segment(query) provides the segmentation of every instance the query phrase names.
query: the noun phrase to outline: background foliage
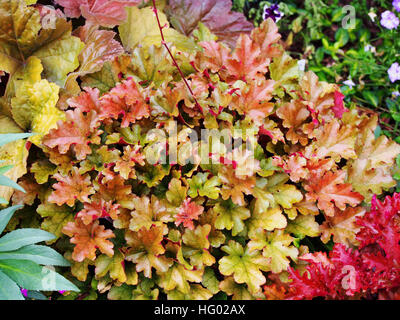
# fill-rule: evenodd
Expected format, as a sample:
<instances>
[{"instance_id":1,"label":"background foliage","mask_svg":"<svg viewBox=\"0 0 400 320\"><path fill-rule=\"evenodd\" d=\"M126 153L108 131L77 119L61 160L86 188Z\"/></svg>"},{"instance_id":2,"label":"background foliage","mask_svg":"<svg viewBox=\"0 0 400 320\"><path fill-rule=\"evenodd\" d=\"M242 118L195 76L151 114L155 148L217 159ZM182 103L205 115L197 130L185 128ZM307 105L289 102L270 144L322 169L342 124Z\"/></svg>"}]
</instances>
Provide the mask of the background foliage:
<instances>
[{"instance_id":1,"label":"background foliage","mask_svg":"<svg viewBox=\"0 0 400 320\"><path fill-rule=\"evenodd\" d=\"M22 205L5 227L8 234L27 228L50 232L56 236L46 243L63 255L72 266L63 273L79 290L45 294L54 299L309 299L317 297L332 299L396 299L400 288L399 195L383 197L394 192L396 172L395 163L400 147L391 137L396 138L396 100L390 95L387 69L396 59L396 52L378 53L396 39L381 28L373 34L369 28L360 26L368 22L369 16L357 19L357 29L349 31L338 26L341 15L331 8L342 3L288 2L279 6L285 16L279 21L284 38L271 18L264 21L261 11L268 2L237 1L233 8L243 11L259 27L255 28L241 12L231 12L231 0L206 0L199 6L195 0L150 1L57 0L54 8L44 7L45 1L0 0L0 16L3 26L0 36L0 65L3 87L0 103L0 133L35 132L28 140L1 147L0 158L9 168L5 175L20 186L16 192L9 186L0 186L0 196L14 205ZM233 150L225 150L221 139L192 141L187 136L202 129L225 129L235 144ZM172 141L153 129L167 129L174 125L178 135ZM352 88L338 85L351 76L356 85ZM376 53L364 51L363 42L376 46ZM304 69L296 58L310 59ZM165 150L174 159L162 162ZM375 107L378 112L360 106L359 102ZM383 102L392 103L389 109L380 110ZM361 13L367 6L365 1L359 4ZM382 36L386 44L378 42L376 36Z\"/></svg>"}]
</instances>

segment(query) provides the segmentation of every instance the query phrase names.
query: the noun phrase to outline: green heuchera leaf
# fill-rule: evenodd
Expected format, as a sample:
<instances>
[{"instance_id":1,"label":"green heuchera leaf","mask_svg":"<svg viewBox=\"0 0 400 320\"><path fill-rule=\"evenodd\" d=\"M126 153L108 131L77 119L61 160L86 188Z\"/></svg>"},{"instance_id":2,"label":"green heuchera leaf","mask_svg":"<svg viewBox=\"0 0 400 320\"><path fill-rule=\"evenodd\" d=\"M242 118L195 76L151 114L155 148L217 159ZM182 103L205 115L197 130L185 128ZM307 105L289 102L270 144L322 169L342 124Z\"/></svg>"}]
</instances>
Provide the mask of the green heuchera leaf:
<instances>
[{"instance_id":1,"label":"green heuchera leaf","mask_svg":"<svg viewBox=\"0 0 400 320\"><path fill-rule=\"evenodd\" d=\"M180 290L174 290L166 293L169 300L209 300L213 295L210 291L199 284L192 284L191 283L189 292L185 294L179 291Z\"/></svg>"},{"instance_id":2,"label":"green heuchera leaf","mask_svg":"<svg viewBox=\"0 0 400 320\"><path fill-rule=\"evenodd\" d=\"M228 276L233 275L234 280L239 284L245 283L248 285L250 292L255 293L260 290L260 286L266 282L266 279L261 271L269 271L269 260L262 256L260 252L256 250L250 251L249 247L244 248L237 242L230 240L227 245L223 246L222 249L228 255L219 260L219 269L222 274Z\"/></svg>"},{"instance_id":3,"label":"green heuchera leaf","mask_svg":"<svg viewBox=\"0 0 400 320\"><path fill-rule=\"evenodd\" d=\"M219 288L228 295L231 296L233 300L255 300L256 298L260 299L264 299L265 297L261 291L253 294L249 292L248 287L244 284L240 284L236 283L233 277L226 277L225 280L221 281L219 285Z\"/></svg>"},{"instance_id":4,"label":"green heuchera leaf","mask_svg":"<svg viewBox=\"0 0 400 320\"><path fill-rule=\"evenodd\" d=\"M182 187L182 182L178 179L177 178L173 178L169 184L169 189L166 193L166 197L168 201L172 204L177 207L179 207L186 198L187 191L187 187L183 186Z\"/></svg>"},{"instance_id":5,"label":"green heuchera leaf","mask_svg":"<svg viewBox=\"0 0 400 320\"><path fill-rule=\"evenodd\" d=\"M209 173L198 173L192 178L188 180L189 188L190 188L188 194L190 197L194 198L198 196L205 196L211 199L218 199L220 190L218 187L221 183L219 177L214 176L208 179Z\"/></svg>"},{"instance_id":6,"label":"green heuchera leaf","mask_svg":"<svg viewBox=\"0 0 400 320\"><path fill-rule=\"evenodd\" d=\"M283 55L275 58L274 59L269 68L270 68L271 79L276 81L275 89L276 93L279 97L283 97L285 94L285 90L289 95L293 95L298 87L298 80L301 73L298 66L298 60L291 58L289 54L285 53Z\"/></svg>"},{"instance_id":7,"label":"green heuchera leaf","mask_svg":"<svg viewBox=\"0 0 400 320\"><path fill-rule=\"evenodd\" d=\"M269 268L274 273L279 273L286 270L290 264L290 260L286 257L289 257L293 260L297 259L298 253L298 249L290 244L293 242L294 238L287 234L285 234L283 230L275 230L273 233L269 232L255 232L251 240L248 245L251 251L256 250L262 250L264 257L269 259L270 263Z\"/></svg>"},{"instance_id":8,"label":"green heuchera leaf","mask_svg":"<svg viewBox=\"0 0 400 320\"><path fill-rule=\"evenodd\" d=\"M293 204L299 202L304 198L302 194L294 185L284 184L288 179L287 175L283 174L275 174L267 179L265 178L258 179L256 183L256 187L254 189L254 197L256 198L254 206L257 212L265 210L265 208L271 207L272 208L278 205L286 209L292 208Z\"/></svg>"},{"instance_id":9,"label":"green heuchera leaf","mask_svg":"<svg viewBox=\"0 0 400 320\"><path fill-rule=\"evenodd\" d=\"M113 67L113 65L110 61L106 61L100 71L94 73L88 74L82 77L82 87L91 87L99 89L101 95L107 92L112 88L119 82L118 73Z\"/></svg>"},{"instance_id":10,"label":"green heuchera leaf","mask_svg":"<svg viewBox=\"0 0 400 320\"><path fill-rule=\"evenodd\" d=\"M65 205L61 206L56 206L58 205L50 203L46 203L40 205L37 210L37 213L44 219L41 225L42 229L52 233L58 238L62 235L62 228L69 222L74 221L74 217L73 210L69 207Z\"/></svg>"},{"instance_id":11,"label":"green heuchera leaf","mask_svg":"<svg viewBox=\"0 0 400 320\"><path fill-rule=\"evenodd\" d=\"M208 236L211 230L211 226L207 224L202 226L198 226L195 230L186 229L184 234L182 238L185 245L182 250L184 255L189 258L191 265L197 268L203 268L203 266L210 266L215 263L215 259L208 250L210 248L210 244L208 240Z\"/></svg>"},{"instance_id":12,"label":"green heuchera leaf","mask_svg":"<svg viewBox=\"0 0 400 320\"><path fill-rule=\"evenodd\" d=\"M281 229L287 227L287 221L286 217L282 213L281 207L274 207L276 208L266 209L261 211L257 210L253 210L253 212L249 220L246 221L249 231L249 235L257 232L260 227L261 229L271 231L275 229Z\"/></svg>"},{"instance_id":13,"label":"green heuchera leaf","mask_svg":"<svg viewBox=\"0 0 400 320\"><path fill-rule=\"evenodd\" d=\"M207 288L211 293L215 294L219 292L220 290L219 285L219 281L217 278L213 269L209 267L207 267L204 272L202 282L203 286Z\"/></svg>"},{"instance_id":14,"label":"green heuchera leaf","mask_svg":"<svg viewBox=\"0 0 400 320\"><path fill-rule=\"evenodd\" d=\"M315 217L312 215L300 215L294 220L289 222L287 227L286 230L288 233L291 233L297 237L297 238L302 239L307 236L314 237L318 236L320 233L320 228L319 224L315 221Z\"/></svg>"},{"instance_id":15,"label":"green heuchera leaf","mask_svg":"<svg viewBox=\"0 0 400 320\"><path fill-rule=\"evenodd\" d=\"M95 262L96 267L95 271L97 279L104 277L108 273L111 278L120 282L125 282L127 279L123 265L124 258L122 254L118 251L116 251L113 257L109 257L103 254L98 257ZM137 273L136 276L137 280Z\"/></svg>"},{"instance_id":16,"label":"green heuchera leaf","mask_svg":"<svg viewBox=\"0 0 400 320\"><path fill-rule=\"evenodd\" d=\"M250 217L250 210L244 207L237 206L230 200L224 201L216 204L213 210L217 213L217 217L215 221L215 226L217 229L224 230L222 229L232 230L232 235L235 236L244 230L245 225L243 221Z\"/></svg>"},{"instance_id":17,"label":"green heuchera leaf","mask_svg":"<svg viewBox=\"0 0 400 320\"><path fill-rule=\"evenodd\" d=\"M157 87L171 78L175 70L176 70L170 59L167 49L163 46L159 45L152 45L148 48L142 47L138 47L133 50L131 60L128 71L128 75L133 77L138 82L143 82L148 85L153 82Z\"/></svg>"},{"instance_id":18,"label":"green heuchera leaf","mask_svg":"<svg viewBox=\"0 0 400 320\"><path fill-rule=\"evenodd\" d=\"M50 162L46 160L44 160L33 163L31 167L30 172L34 174L35 179L38 184L43 184L47 182L49 178L49 176L55 174L57 171L57 166L54 165Z\"/></svg>"},{"instance_id":19,"label":"green heuchera leaf","mask_svg":"<svg viewBox=\"0 0 400 320\"><path fill-rule=\"evenodd\" d=\"M188 294L190 291L190 286L189 281L199 283L202 281L203 270L188 270L181 264L176 263L171 267L169 268L167 272L161 273L159 275L158 281L158 285L165 290L168 291L174 290L176 287L182 294Z\"/></svg>"}]
</instances>

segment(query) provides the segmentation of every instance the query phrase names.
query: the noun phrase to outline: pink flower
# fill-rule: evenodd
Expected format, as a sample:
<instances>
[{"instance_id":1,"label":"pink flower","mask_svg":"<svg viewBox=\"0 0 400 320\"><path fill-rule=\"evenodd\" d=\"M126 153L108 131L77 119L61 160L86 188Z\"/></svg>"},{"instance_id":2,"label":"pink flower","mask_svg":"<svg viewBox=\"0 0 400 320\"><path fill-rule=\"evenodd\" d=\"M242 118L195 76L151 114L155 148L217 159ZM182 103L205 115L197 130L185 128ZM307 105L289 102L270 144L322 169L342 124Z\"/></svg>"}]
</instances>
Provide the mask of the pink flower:
<instances>
[{"instance_id":1,"label":"pink flower","mask_svg":"<svg viewBox=\"0 0 400 320\"><path fill-rule=\"evenodd\" d=\"M397 16L392 12L388 10L384 12L383 12L381 16L381 22L382 26L388 29L396 29L398 26L400 22Z\"/></svg>"}]
</instances>

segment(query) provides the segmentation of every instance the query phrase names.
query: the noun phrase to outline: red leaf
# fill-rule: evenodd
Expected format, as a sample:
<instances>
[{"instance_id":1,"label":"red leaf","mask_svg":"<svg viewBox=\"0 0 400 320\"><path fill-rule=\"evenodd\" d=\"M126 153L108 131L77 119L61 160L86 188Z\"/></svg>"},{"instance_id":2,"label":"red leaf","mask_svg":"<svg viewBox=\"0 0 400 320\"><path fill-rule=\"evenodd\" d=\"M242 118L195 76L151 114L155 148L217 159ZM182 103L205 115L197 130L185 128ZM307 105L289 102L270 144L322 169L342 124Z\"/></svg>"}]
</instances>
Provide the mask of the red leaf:
<instances>
[{"instance_id":1,"label":"red leaf","mask_svg":"<svg viewBox=\"0 0 400 320\"><path fill-rule=\"evenodd\" d=\"M175 223L178 227L182 222L185 228L190 228L188 229L193 230L194 228L193 220L197 220L199 216L203 213L204 209L204 207L199 205L194 202L191 202L191 199L186 199L183 203L179 210L179 212L176 216L176 219Z\"/></svg>"},{"instance_id":2,"label":"red leaf","mask_svg":"<svg viewBox=\"0 0 400 320\"><path fill-rule=\"evenodd\" d=\"M204 0L200 1L196 0L170 0L169 5L166 9L170 17L171 15L171 22L174 27L185 35L190 35L198 25L200 21L209 28L211 32L217 36L219 40L223 41L233 48L235 45L237 39L241 33L245 33L249 34L253 28L253 26L242 13L234 12L231 11L232 3L230 0Z\"/></svg>"},{"instance_id":3,"label":"red leaf","mask_svg":"<svg viewBox=\"0 0 400 320\"><path fill-rule=\"evenodd\" d=\"M100 115L100 119L106 119L110 117L117 120L121 114L122 116L122 120L121 127L128 127L130 123L134 123L138 120L149 117L150 113L149 107L139 91L136 84L132 79L128 79L119 84L108 93L102 96L101 100L102 111Z\"/></svg>"},{"instance_id":4,"label":"red leaf","mask_svg":"<svg viewBox=\"0 0 400 320\"><path fill-rule=\"evenodd\" d=\"M344 113L348 111L348 109L344 107L344 105L343 101L345 96L339 91L335 91L334 96L334 107L333 105L332 110L334 113L336 118L337 118L341 119L343 114Z\"/></svg>"},{"instance_id":5,"label":"red leaf","mask_svg":"<svg viewBox=\"0 0 400 320\"><path fill-rule=\"evenodd\" d=\"M56 0L57 4L64 7L65 14L69 17L76 18L82 15L88 21L92 23L101 25L103 26L112 27L119 24L125 20L126 14L124 7L129 6L134 6L140 4L143 0Z\"/></svg>"}]
</instances>

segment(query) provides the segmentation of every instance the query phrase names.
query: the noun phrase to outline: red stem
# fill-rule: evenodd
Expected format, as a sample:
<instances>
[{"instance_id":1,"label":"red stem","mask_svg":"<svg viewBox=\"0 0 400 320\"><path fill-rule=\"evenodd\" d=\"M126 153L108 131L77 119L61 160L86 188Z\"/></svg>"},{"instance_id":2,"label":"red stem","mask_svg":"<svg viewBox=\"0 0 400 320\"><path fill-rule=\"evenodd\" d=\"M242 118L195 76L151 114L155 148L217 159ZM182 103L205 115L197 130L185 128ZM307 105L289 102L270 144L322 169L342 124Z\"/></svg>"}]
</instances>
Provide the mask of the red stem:
<instances>
[{"instance_id":1,"label":"red stem","mask_svg":"<svg viewBox=\"0 0 400 320\"><path fill-rule=\"evenodd\" d=\"M179 72L185 84L193 98L197 107L198 107L201 113L203 113L203 109L202 108L198 102L194 94L185 77L182 71L177 63L168 46L165 40L164 35L162 29L165 28L161 26L159 18L155 0L152 0L153 4L153 12L154 12L156 16L157 22L160 32L162 41L161 42L167 50L173 62L173 63Z\"/></svg>"}]
</instances>

